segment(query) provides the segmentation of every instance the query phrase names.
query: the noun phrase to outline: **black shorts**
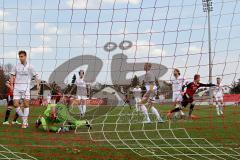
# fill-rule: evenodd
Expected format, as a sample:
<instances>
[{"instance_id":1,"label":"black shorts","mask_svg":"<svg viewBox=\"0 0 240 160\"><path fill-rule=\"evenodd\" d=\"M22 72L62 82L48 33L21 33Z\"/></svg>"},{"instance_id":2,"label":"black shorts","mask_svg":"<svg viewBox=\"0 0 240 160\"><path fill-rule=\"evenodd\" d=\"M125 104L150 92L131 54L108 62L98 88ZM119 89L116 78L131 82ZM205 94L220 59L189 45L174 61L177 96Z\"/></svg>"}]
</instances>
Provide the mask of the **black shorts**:
<instances>
[{"instance_id":1,"label":"black shorts","mask_svg":"<svg viewBox=\"0 0 240 160\"><path fill-rule=\"evenodd\" d=\"M13 96L8 96L7 101L7 105L9 106L13 106L14 105L13 100Z\"/></svg>"},{"instance_id":2,"label":"black shorts","mask_svg":"<svg viewBox=\"0 0 240 160\"><path fill-rule=\"evenodd\" d=\"M185 94L184 96L183 94L183 98L181 103L182 107L187 107L188 104L190 103L190 104L194 102L194 101L193 97L189 97Z\"/></svg>"}]
</instances>

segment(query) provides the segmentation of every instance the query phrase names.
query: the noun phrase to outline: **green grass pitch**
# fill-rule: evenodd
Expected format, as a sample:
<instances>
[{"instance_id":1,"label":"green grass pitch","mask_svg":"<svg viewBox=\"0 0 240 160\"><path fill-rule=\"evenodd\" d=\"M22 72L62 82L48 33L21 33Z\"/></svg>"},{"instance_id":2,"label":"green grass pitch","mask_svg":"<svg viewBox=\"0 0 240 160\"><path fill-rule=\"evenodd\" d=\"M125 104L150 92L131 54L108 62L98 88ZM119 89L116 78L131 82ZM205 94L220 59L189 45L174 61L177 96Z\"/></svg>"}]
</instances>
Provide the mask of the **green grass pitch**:
<instances>
[{"instance_id":1,"label":"green grass pitch","mask_svg":"<svg viewBox=\"0 0 240 160\"><path fill-rule=\"evenodd\" d=\"M152 159L200 159L240 159L240 108L233 106L225 107L224 113L224 117L217 117L214 106L195 106L194 115L199 116L199 119L193 120L186 120L168 121L163 124L157 123L152 115L151 118L154 123L148 124L142 124L143 116L128 107L88 107L89 112L86 117L92 122L93 129L89 130L83 127L77 129L63 134L47 133L39 129L34 129L34 123L37 118L43 111L45 107L31 107L30 114L30 128L22 129L18 126L0 126L0 159L70 159L89 159L93 160L102 159L145 159L143 160ZM164 117L171 106L162 105L156 107ZM1 106L0 111L3 117L6 108ZM70 110L73 114L77 113L77 109Z\"/></svg>"}]
</instances>

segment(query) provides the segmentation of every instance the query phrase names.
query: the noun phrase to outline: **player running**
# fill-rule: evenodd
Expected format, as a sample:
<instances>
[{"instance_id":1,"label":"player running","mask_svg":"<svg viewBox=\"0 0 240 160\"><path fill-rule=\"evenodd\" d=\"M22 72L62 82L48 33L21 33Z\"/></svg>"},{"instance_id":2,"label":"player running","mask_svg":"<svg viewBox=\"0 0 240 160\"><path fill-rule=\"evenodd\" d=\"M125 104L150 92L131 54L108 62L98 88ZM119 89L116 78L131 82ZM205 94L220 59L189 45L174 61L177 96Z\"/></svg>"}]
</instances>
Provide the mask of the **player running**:
<instances>
[{"instance_id":1,"label":"player running","mask_svg":"<svg viewBox=\"0 0 240 160\"><path fill-rule=\"evenodd\" d=\"M88 89L87 91L88 86L86 82L84 80L84 76L85 74L83 70L80 70L79 73L79 78L77 78L75 82L75 86L71 89L70 93L72 93L73 90L76 86L77 88L77 93L76 95L78 100L79 106L78 106L80 113L81 117L84 117L86 112L86 100L89 98L87 97Z\"/></svg>"},{"instance_id":2,"label":"player running","mask_svg":"<svg viewBox=\"0 0 240 160\"><path fill-rule=\"evenodd\" d=\"M223 111L223 104L224 106L223 97L224 95L223 90L223 86L221 84L221 79L219 77L215 80L217 80L217 84L216 85L213 89L213 95L216 107L217 115L219 116L224 114Z\"/></svg>"},{"instance_id":3,"label":"player running","mask_svg":"<svg viewBox=\"0 0 240 160\"><path fill-rule=\"evenodd\" d=\"M41 115L36 122L35 125L36 128L39 128L42 124L42 127L44 131L60 133L61 132L66 132L70 130L71 129L76 129L77 127L86 126L91 129L91 127L88 121L86 120L78 120L71 116L68 109L67 105L61 104L48 104L47 108L44 112L42 117Z\"/></svg>"},{"instance_id":4,"label":"player running","mask_svg":"<svg viewBox=\"0 0 240 160\"><path fill-rule=\"evenodd\" d=\"M27 61L27 55L26 51L19 51L18 53L20 62L14 67L11 73L12 77L11 75L12 80L10 81L13 81L14 76L15 78L15 83L13 91L13 95L14 105L16 109L17 114L21 117L23 121L22 128L27 128L28 126L29 105L30 101L30 87L31 79L34 78L36 82L38 91L40 89L39 82L37 75L37 74L34 69ZM24 112L23 113L20 107L20 99L23 99L24 108Z\"/></svg>"},{"instance_id":5,"label":"player running","mask_svg":"<svg viewBox=\"0 0 240 160\"><path fill-rule=\"evenodd\" d=\"M179 108L181 104L182 98L182 88L186 83L184 78L180 76L180 70L176 68L175 68L173 72L173 76L174 76L172 80L171 78L172 90L173 94L172 95L172 101L175 107L175 108ZM179 113L182 118L184 115L184 113L181 109L180 111L175 113L175 116L178 116Z\"/></svg>"},{"instance_id":6,"label":"player running","mask_svg":"<svg viewBox=\"0 0 240 160\"><path fill-rule=\"evenodd\" d=\"M5 114L5 118L3 124L4 125L8 125L10 124L8 120L11 112L14 107L13 102L13 95L14 81L14 77L12 80L11 78L6 82L7 90L7 109ZM16 124L21 125L21 123L17 121L18 117L19 117L17 113L15 113L14 120L13 118L12 124Z\"/></svg>"},{"instance_id":7,"label":"player running","mask_svg":"<svg viewBox=\"0 0 240 160\"><path fill-rule=\"evenodd\" d=\"M198 88L203 87L209 87L216 86L213 84L206 84L200 83L200 75L196 74L194 77L194 81L188 84L183 86L182 88L182 92L183 92L185 87L187 87L186 91L183 94L183 98L181 102L181 107L176 108L170 111L167 115L168 118L172 117L172 113L178 112L178 111L182 110L182 107L186 108L188 104L190 104L190 108L188 116L189 116L190 119L195 105L194 96L194 95L198 89Z\"/></svg>"},{"instance_id":8,"label":"player running","mask_svg":"<svg viewBox=\"0 0 240 160\"><path fill-rule=\"evenodd\" d=\"M145 117L145 121L142 123L151 123L151 121L149 117L147 109L145 105L146 103L151 110L151 111L156 117L159 123L163 123L164 122L159 113L157 109L153 106L154 100L155 94L156 96L157 88L155 84L155 77L151 70L152 65L150 64L152 63L145 63L144 68L144 69L146 72L144 82L145 82L146 92L143 97L139 103L141 110L143 113Z\"/></svg>"},{"instance_id":9,"label":"player running","mask_svg":"<svg viewBox=\"0 0 240 160\"><path fill-rule=\"evenodd\" d=\"M138 84L134 89L133 87L132 93L133 91L133 95L135 99L135 107L136 111L140 111L139 106L139 102L141 101L142 95L141 97L142 91L142 90Z\"/></svg>"}]
</instances>

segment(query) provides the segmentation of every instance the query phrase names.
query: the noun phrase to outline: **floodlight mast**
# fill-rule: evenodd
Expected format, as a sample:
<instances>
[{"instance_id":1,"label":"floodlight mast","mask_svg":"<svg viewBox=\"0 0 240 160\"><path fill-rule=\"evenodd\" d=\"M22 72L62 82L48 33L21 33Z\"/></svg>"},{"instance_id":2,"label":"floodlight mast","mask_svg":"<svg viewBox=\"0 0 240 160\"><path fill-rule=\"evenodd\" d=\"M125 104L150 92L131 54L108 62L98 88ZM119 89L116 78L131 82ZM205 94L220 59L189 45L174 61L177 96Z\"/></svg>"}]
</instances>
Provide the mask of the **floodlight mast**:
<instances>
[{"instance_id":1,"label":"floodlight mast","mask_svg":"<svg viewBox=\"0 0 240 160\"><path fill-rule=\"evenodd\" d=\"M212 78L212 66L213 66L212 62L212 58L211 43L211 25L210 12L214 10L213 9L212 0L202 0L203 7L203 11L206 12L207 12L208 24L208 44L209 60L209 83L213 83ZM210 91L209 93L212 100L212 92L210 88L209 92Z\"/></svg>"}]
</instances>

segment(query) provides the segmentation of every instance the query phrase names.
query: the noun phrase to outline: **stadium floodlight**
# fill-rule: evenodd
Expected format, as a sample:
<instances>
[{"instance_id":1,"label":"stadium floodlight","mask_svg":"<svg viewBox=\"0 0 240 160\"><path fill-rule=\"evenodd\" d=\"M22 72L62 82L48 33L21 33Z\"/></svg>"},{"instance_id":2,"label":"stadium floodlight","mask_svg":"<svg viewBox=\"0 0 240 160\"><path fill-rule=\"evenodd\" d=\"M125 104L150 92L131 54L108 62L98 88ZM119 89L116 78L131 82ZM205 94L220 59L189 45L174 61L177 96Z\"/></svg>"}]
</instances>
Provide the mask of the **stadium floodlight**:
<instances>
[{"instance_id":1,"label":"stadium floodlight","mask_svg":"<svg viewBox=\"0 0 240 160\"><path fill-rule=\"evenodd\" d=\"M208 12L213 11L212 0L202 0L203 6L203 10L204 12Z\"/></svg>"}]
</instances>

